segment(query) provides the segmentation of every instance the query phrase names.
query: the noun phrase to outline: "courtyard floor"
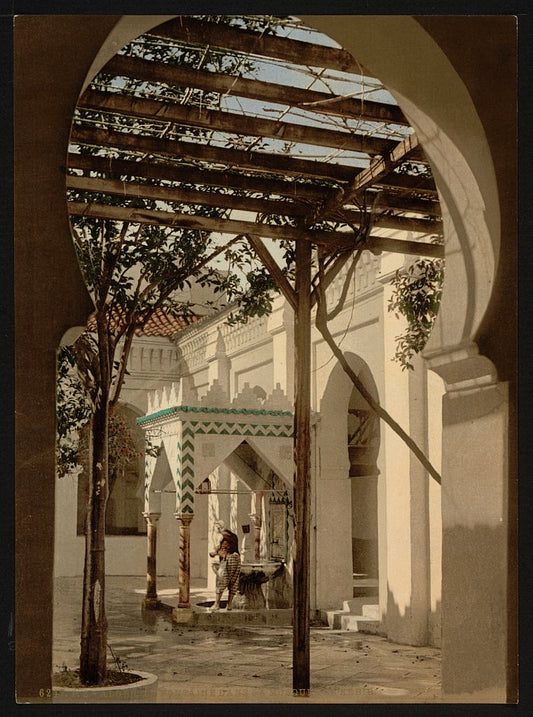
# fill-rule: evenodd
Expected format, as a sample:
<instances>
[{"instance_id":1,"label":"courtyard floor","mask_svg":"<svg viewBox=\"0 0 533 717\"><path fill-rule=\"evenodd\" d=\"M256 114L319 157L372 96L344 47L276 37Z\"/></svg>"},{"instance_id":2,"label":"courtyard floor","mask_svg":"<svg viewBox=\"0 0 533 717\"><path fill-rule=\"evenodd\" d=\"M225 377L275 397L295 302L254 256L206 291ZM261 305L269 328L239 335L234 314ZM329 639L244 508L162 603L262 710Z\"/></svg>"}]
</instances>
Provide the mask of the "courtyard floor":
<instances>
[{"instance_id":1,"label":"courtyard floor","mask_svg":"<svg viewBox=\"0 0 533 717\"><path fill-rule=\"evenodd\" d=\"M440 650L436 648L403 646L391 643L382 637L351 632L334 631L322 626L311 627L311 695L306 698L292 696L292 628L283 626L221 625L191 627L172 624L168 611L140 611L145 585L142 577L107 577L106 582L106 609L109 626L108 641L115 655L130 668L155 673L158 677L158 703L291 703L295 702L334 703L417 703L440 702ZM53 667L78 665L82 584L81 578L58 578L55 585ZM175 599L177 581L173 578L159 578L158 586L159 597L172 603ZM212 596L194 585L191 591L193 601Z\"/></svg>"}]
</instances>

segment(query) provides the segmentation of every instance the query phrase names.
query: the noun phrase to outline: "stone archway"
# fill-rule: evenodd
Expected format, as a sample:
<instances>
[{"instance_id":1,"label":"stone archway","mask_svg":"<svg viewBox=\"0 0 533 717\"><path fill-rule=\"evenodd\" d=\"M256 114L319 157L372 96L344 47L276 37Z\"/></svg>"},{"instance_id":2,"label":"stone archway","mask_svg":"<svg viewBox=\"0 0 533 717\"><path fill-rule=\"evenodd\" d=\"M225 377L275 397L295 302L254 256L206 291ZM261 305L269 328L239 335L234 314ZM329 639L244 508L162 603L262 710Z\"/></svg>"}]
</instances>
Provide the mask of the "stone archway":
<instances>
[{"instance_id":1,"label":"stone archway","mask_svg":"<svg viewBox=\"0 0 533 717\"><path fill-rule=\"evenodd\" d=\"M419 136L432 165L444 210L447 276L440 315L426 352L431 367L443 377L447 386L443 417L443 564L444 568L443 605L447 617L443 624L444 664L444 691L450 693L495 689L498 699L505 695L508 628L507 593L508 475L507 435L509 418L509 401L506 384L499 384L494 364L479 352L476 339L491 297L499 256L500 232L500 203L489 144L470 95L445 54L414 18L386 16L307 16L305 20L338 41L386 85L398 101ZM109 36L112 41L125 34L127 40L165 18L123 18ZM475 585L468 581L481 555L488 568L495 560L501 567L497 576L477 581ZM483 597L482 620L478 609L465 618L462 590L468 583L473 606ZM477 499L477 487L468 476L488 476L482 506ZM498 615L497 629L491 632L475 626L489 621L494 614ZM470 650L464 651L463 623L471 625ZM473 677L471 667L480 654L487 656L483 667ZM104 56L93 63L92 74L106 62ZM468 534L469 551L464 552L465 529Z\"/></svg>"},{"instance_id":2,"label":"stone archway","mask_svg":"<svg viewBox=\"0 0 533 717\"><path fill-rule=\"evenodd\" d=\"M17 693L20 699L36 699L36 685L50 685L51 589L50 575L53 564L54 454L55 348L66 326L83 322L91 309L71 246L64 204L64 176L56 170L64 164L71 116L84 76L95 56L106 45L111 56L116 30L131 24L125 40L166 19L162 16L121 18L109 16L16 17L15 72L16 229L17 355L17 516L17 616ZM513 128L516 112L516 19L512 17L424 17L410 23L404 35L381 32L382 37L357 37L361 50L376 40L387 44L386 57L396 36L414 61L409 74L404 71L403 82L415 84L434 73L433 55L443 56L437 42L454 62L459 78L464 78L486 131L504 201L487 207L488 212L500 209L503 220L502 251L492 304L483 326L483 343L503 379L513 378L516 359L515 341L516 321L509 314L515 311L516 251L515 227L516 147ZM474 694L486 683L501 685L503 667L500 660L497 681L480 666L479 675L471 674L481 653L505 654L508 634L505 626L496 643L475 645L456 660ZM359 18L318 16L313 23L338 38L351 34ZM440 93L435 82L434 110L429 113L436 119L461 110ZM476 464L484 448L476 442L474 465L465 466L469 474L484 475L485 465ZM412 26L419 36L427 28L427 51L417 55ZM509 463L514 471L516 446L513 439L499 443L510 451ZM510 623L515 619L502 600L494 605L494 614L509 613ZM397 30L406 17L381 18ZM516 646L510 641L508 664L516 664ZM496 580L499 585L509 559L505 553ZM499 484L506 486L504 472L507 466L498 465ZM35 166L41 167L39 191L35 192ZM475 132L462 141L471 141L474 155L478 136ZM34 545L35 528L42 538L38 552ZM459 636L450 639L463 648L468 643ZM474 424L482 420L476 411L468 413ZM50 78L54 78L54 102L50 102ZM472 161L478 177L483 174L480 162ZM377 72L386 83L393 71ZM446 647L445 660L458 658ZM503 516L502 536L507 533L507 517ZM89 73L90 77L104 64L105 58ZM338 28L328 29L325 24L333 20ZM38 142L26 141L38 131ZM510 320L501 322L501 312L506 312ZM28 529L27 515L32 515L32 527ZM491 426L495 436L503 427ZM42 120L37 130L34 118L38 116ZM500 633L500 625L486 633ZM35 630L44 638L35 642ZM446 439L445 451L450 452L450 441ZM502 405L507 417L507 397ZM492 432L484 445L491 444ZM488 546L480 552L491 554ZM510 686L510 699L516 698ZM500 521L496 510L494 522Z\"/></svg>"},{"instance_id":3,"label":"stone archway","mask_svg":"<svg viewBox=\"0 0 533 717\"><path fill-rule=\"evenodd\" d=\"M316 570L321 579L317 581L316 604L322 609L338 609L343 601L353 596L353 511L354 489L350 475L350 457L347 438L350 424L348 419L353 387L351 381L338 363L333 367L323 389L320 402L320 422L316 430L316 440L320 457L320 466L314 488L316 496L316 528L317 532L316 555ZM377 389L369 367L361 357L348 353L347 358L351 366L372 393L377 397ZM331 545L335 546L334 557L331 552ZM376 498L380 489L376 485Z\"/></svg>"}]
</instances>

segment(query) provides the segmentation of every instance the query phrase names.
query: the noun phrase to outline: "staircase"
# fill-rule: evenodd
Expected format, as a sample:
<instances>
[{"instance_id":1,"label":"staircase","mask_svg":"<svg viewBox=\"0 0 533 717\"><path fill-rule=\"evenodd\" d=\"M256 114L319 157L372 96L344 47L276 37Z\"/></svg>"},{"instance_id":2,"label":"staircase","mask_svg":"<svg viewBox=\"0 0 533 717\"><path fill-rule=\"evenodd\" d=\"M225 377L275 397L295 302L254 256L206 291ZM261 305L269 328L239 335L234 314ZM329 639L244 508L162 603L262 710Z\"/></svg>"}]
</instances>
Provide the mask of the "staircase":
<instances>
[{"instance_id":1,"label":"staircase","mask_svg":"<svg viewBox=\"0 0 533 717\"><path fill-rule=\"evenodd\" d=\"M357 597L344 601L342 610L329 610L321 611L321 616L324 622L327 622L329 628L334 630L355 631L370 634L379 634L380 622L379 606L377 602L377 598L369 597ZM376 599L375 603L369 601Z\"/></svg>"}]
</instances>

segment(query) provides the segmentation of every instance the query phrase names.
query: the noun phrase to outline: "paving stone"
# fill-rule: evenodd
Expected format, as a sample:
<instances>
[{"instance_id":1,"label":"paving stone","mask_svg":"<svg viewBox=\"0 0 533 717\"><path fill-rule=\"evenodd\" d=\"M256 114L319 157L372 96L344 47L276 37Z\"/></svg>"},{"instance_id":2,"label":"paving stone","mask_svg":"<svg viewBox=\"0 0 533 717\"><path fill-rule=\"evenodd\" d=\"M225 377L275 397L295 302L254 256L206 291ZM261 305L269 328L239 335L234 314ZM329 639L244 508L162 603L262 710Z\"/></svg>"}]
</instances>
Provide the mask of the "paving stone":
<instances>
[{"instance_id":1,"label":"paving stone","mask_svg":"<svg viewBox=\"0 0 533 717\"><path fill-rule=\"evenodd\" d=\"M127 662L129 667L155 672L159 678L158 703L218 702L251 703L289 702L297 705L306 704L305 698L292 697L292 633L290 627L248 625L207 628L172 625L168 617L158 611L141 613L144 585L141 579L108 576L106 598L110 642L116 655ZM313 702L430 702L439 700L440 677L440 654L438 649L394 645L381 636L360 636L319 628L311 628L311 681ZM75 666L79 657L81 579L58 579L55 596L53 664ZM162 590L175 590L175 578L163 578L157 583ZM201 594L193 585L192 596Z\"/></svg>"}]
</instances>

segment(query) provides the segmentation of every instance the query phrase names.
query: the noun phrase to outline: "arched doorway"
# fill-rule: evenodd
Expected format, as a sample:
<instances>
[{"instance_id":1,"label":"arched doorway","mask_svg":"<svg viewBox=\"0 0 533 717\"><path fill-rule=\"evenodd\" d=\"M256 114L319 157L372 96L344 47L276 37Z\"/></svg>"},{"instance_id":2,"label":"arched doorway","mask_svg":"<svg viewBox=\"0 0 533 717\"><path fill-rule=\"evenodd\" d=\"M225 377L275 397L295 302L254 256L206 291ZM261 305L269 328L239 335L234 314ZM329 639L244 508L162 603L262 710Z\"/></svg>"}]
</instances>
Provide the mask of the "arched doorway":
<instances>
[{"instance_id":1,"label":"arched doorway","mask_svg":"<svg viewBox=\"0 0 533 717\"><path fill-rule=\"evenodd\" d=\"M110 423L110 489L106 517L106 535L142 535L146 533L146 525L142 516L144 496L144 434L135 422L142 412L119 402ZM78 478L77 534L85 533L88 475L87 451L82 449L82 461L83 469ZM84 432L82 442L88 438Z\"/></svg>"},{"instance_id":2,"label":"arched doorway","mask_svg":"<svg viewBox=\"0 0 533 717\"><path fill-rule=\"evenodd\" d=\"M368 594L377 594L379 572L378 561L378 488L377 484L379 472L377 465L379 449L379 421L354 387L350 397L347 422L348 426L347 444L350 464L349 473L351 484L352 522L352 553L354 581L354 598L363 593Z\"/></svg>"}]
</instances>

